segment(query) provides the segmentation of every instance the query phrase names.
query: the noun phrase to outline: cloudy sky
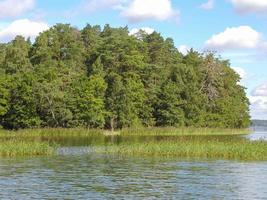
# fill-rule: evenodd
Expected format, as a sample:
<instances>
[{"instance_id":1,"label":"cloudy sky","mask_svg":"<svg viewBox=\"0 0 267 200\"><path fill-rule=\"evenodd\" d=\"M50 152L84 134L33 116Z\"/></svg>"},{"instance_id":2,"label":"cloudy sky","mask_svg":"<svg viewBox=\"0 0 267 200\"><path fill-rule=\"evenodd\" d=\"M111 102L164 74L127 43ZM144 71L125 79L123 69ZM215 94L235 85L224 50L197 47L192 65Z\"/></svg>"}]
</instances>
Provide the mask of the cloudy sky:
<instances>
[{"instance_id":1,"label":"cloudy sky","mask_svg":"<svg viewBox=\"0 0 267 200\"><path fill-rule=\"evenodd\" d=\"M17 34L34 39L38 33L47 29L56 23L70 23L76 27L81 28L88 23L93 25L98 24L103 25L107 23L116 27L129 25L128 26L132 34L141 28L149 33L155 30L161 33L165 37L172 37L175 41L177 48L184 53L191 47L202 52L208 50L214 51L223 58L230 60L233 68L239 73L242 78L241 84L247 88L247 94L251 102L251 114L254 119L267 119L267 0L155 0L0 0L0 42L8 42Z\"/></svg>"}]
</instances>

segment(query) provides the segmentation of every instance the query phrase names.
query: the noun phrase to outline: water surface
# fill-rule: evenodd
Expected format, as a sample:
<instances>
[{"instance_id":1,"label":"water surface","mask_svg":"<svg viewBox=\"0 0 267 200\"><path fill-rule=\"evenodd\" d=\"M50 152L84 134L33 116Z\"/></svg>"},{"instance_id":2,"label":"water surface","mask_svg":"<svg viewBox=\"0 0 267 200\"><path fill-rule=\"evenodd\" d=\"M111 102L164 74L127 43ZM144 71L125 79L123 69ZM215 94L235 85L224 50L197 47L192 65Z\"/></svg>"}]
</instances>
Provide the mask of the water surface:
<instances>
[{"instance_id":1,"label":"water surface","mask_svg":"<svg viewBox=\"0 0 267 200\"><path fill-rule=\"evenodd\" d=\"M249 135L248 138L252 140L267 140L267 127L261 126L253 126L255 127L251 127L252 132L253 133Z\"/></svg>"},{"instance_id":2,"label":"water surface","mask_svg":"<svg viewBox=\"0 0 267 200\"><path fill-rule=\"evenodd\" d=\"M57 156L47 157L19 158L0 158L0 199L267 199L267 162L249 162L216 160L190 160L175 158L151 157L129 157L125 156L100 154L94 153L90 147L91 144L96 142L103 143L116 143L129 142L129 138L116 137L103 139L91 138L74 139L68 138L61 140L62 148L59 148ZM218 137L223 140L243 139L239 136L238 137ZM265 134L263 133L255 133L247 138L254 139L257 134ZM153 140L160 140L165 138L154 137ZM135 140L140 140L145 138L135 138Z\"/></svg>"},{"instance_id":3,"label":"water surface","mask_svg":"<svg viewBox=\"0 0 267 200\"><path fill-rule=\"evenodd\" d=\"M8 159L0 159L0 199L89 199L165 199L266 199L267 195L267 162L249 162L215 161L185 160L157 158L135 158L90 154L90 150L85 148L78 153L75 149L69 149L69 156L65 150L65 154L53 157Z\"/></svg>"}]
</instances>

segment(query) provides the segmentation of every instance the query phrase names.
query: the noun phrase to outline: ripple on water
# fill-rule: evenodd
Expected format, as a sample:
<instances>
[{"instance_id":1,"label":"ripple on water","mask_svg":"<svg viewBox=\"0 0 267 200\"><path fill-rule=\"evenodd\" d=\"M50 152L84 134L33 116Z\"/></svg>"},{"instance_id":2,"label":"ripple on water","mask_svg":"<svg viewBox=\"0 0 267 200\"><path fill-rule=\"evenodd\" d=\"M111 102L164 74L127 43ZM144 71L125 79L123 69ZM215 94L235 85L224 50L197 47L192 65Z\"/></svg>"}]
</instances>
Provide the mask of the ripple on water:
<instances>
[{"instance_id":1,"label":"ripple on water","mask_svg":"<svg viewBox=\"0 0 267 200\"><path fill-rule=\"evenodd\" d=\"M98 155L90 153L90 148L64 148L60 150L60 155L52 157L0 159L0 199L89 199L178 199L266 199L267 195L267 162L246 162L224 161L182 160L167 158L133 158L116 156Z\"/></svg>"}]
</instances>

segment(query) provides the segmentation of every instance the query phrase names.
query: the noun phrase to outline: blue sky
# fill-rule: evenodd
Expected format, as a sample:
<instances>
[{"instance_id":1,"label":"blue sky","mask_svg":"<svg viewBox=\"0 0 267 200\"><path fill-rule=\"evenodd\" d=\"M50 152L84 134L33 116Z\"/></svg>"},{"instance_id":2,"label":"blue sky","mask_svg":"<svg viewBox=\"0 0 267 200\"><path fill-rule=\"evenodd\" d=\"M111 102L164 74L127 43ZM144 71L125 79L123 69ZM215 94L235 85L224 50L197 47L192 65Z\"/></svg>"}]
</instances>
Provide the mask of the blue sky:
<instances>
[{"instance_id":1,"label":"blue sky","mask_svg":"<svg viewBox=\"0 0 267 200\"><path fill-rule=\"evenodd\" d=\"M191 0L186 1L178 0L0 0L0 42L8 42L17 34L34 39L39 33L47 29L57 23L69 23L76 27L81 28L88 23L93 25L98 24L103 25L107 23L116 27L128 25L129 30L143 28L149 32L151 29L159 32L165 37L172 37L178 49L185 53L188 48L193 48L200 51L210 50L215 51L225 59L230 59L233 68L241 75L242 79L241 84L247 88L247 95L250 99L251 103L251 114L253 118L262 119L267 119L267 13L267 0Z\"/></svg>"}]
</instances>

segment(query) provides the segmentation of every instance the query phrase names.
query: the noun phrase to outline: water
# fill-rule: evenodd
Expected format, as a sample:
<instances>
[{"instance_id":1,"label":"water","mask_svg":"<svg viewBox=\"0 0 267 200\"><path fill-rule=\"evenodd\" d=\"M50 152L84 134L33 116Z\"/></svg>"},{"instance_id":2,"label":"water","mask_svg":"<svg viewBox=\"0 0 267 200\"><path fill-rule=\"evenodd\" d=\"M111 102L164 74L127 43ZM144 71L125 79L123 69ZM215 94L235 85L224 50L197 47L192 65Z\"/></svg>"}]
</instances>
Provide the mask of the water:
<instances>
[{"instance_id":1,"label":"water","mask_svg":"<svg viewBox=\"0 0 267 200\"><path fill-rule=\"evenodd\" d=\"M267 140L267 131L258 131L252 134L247 136L248 139L256 141L254 140Z\"/></svg>"},{"instance_id":2,"label":"water","mask_svg":"<svg viewBox=\"0 0 267 200\"><path fill-rule=\"evenodd\" d=\"M75 153L76 149L72 153L53 157L9 159L0 159L0 199L111 199L215 199L267 199L267 162L244 162L222 161L210 161L188 160L153 158L135 158L90 154Z\"/></svg>"},{"instance_id":3,"label":"water","mask_svg":"<svg viewBox=\"0 0 267 200\"><path fill-rule=\"evenodd\" d=\"M267 127L261 127L257 126L259 127L254 127L250 128L253 130L253 133L247 136L248 139L253 140L267 140Z\"/></svg>"},{"instance_id":4,"label":"water","mask_svg":"<svg viewBox=\"0 0 267 200\"><path fill-rule=\"evenodd\" d=\"M93 141L82 139L79 143L78 139L72 144L70 140L65 140L65 147L58 150L58 155L50 157L18 158L4 158L0 159L0 199L243 199L267 199L267 162L250 162L215 160L189 160L174 158L144 157L131 157L115 155L95 154L88 145ZM263 133L257 133L250 135L249 139L254 139L257 134L265 134ZM123 142L118 137L114 142Z\"/></svg>"}]
</instances>

